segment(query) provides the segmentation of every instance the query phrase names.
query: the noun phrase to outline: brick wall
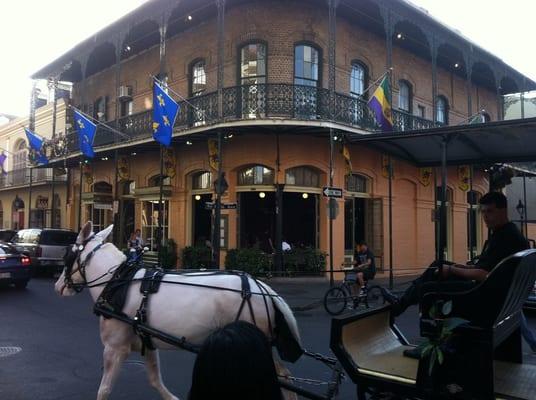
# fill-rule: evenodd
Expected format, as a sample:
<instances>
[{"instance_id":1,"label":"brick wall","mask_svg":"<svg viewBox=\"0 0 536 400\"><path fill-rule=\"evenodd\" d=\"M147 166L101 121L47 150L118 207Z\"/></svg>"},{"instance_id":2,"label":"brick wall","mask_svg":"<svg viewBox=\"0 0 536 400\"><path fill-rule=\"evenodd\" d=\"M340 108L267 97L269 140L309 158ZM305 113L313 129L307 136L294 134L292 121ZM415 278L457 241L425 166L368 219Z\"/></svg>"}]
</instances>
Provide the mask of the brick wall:
<instances>
[{"instance_id":1,"label":"brick wall","mask_svg":"<svg viewBox=\"0 0 536 400\"><path fill-rule=\"evenodd\" d=\"M278 2L254 2L228 9L226 15L224 86L233 86L237 84L239 47L243 43L256 39L266 42L268 49L268 83L293 83L294 69L294 43L303 41L316 44L321 51L322 58L321 71L322 86L327 88L328 82L328 19L326 10L300 1ZM188 97L189 65L196 59L206 60L207 92L216 90L217 64L217 27L215 18L204 22L168 40L167 44L166 67L172 88L184 96ZM337 22L336 81L337 92L349 93L350 68L352 60L359 60L368 66L371 81L384 74L386 61L385 39L352 24L340 16ZM404 79L412 84L414 96L413 109L417 111L417 105L425 106L427 119L432 119L432 70L431 63L399 47L393 48L393 89L394 107L397 103L398 80ZM151 91L149 74L157 74L159 69L159 50L157 45L121 62L120 85L131 85L134 90L134 112L142 111L151 107ZM438 67L438 94L443 95L448 99L451 111L450 123L455 124L467 118L468 107L465 80ZM108 115L112 118L114 114L115 71L113 66L87 79L85 102L92 102L100 96L110 96ZM486 89L472 86L473 113L484 105L493 120L497 118L497 95ZM77 84L74 92L75 98L79 99L81 84Z\"/></svg>"}]
</instances>

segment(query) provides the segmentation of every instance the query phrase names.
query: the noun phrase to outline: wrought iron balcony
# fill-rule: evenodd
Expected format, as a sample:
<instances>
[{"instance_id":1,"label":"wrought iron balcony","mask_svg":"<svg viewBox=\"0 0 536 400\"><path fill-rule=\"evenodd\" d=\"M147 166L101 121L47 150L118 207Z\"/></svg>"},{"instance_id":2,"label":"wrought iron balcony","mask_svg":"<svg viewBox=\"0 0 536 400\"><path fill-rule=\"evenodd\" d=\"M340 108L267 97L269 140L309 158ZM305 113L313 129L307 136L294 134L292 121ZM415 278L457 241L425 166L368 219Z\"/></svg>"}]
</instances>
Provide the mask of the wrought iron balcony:
<instances>
[{"instance_id":1,"label":"wrought iron balcony","mask_svg":"<svg viewBox=\"0 0 536 400\"><path fill-rule=\"evenodd\" d=\"M223 88L223 99L222 118L218 114L218 92L212 92L189 98L187 103L183 100L175 124L175 130L186 130L197 127L208 126L218 123L242 120L274 119L289 119L306 121L317 120L332 121L353 127L373 131L379 131L372 112L363 98L339 93L335 93L335 114L331 118L330 111L330 94L328 89L300 85L284 84L259 84ZM107 124L127 134L132 140L151 137L152 109L118 119L117 126L114 121ZM397 110L393 110L394 131L401 131L430 128L434 126L434 122ZM94 147L103 146L126 141L103 126L99 126L94 141ZM78 141L76 135L70 133L68 143L69 152L78 151Z\"/></svg>"},{"instance_id":2,"label":"wrought iron balcony","mask_svg":"<svg viewBox=\"0 0 536 400\"><path fill-rule=\"evenodd\" d=\"M9 171L5 174L0 174L0 190L7 188L25 186L29 186L30 182L30 169L26 168L27 169L21 169ZM52 182L52 168L35 168L32 173L32 184L39 184ZM67 181L67 177L66 173L61 175L56 175L54 179L58 183Z\"/></svg>"}]
</instances>

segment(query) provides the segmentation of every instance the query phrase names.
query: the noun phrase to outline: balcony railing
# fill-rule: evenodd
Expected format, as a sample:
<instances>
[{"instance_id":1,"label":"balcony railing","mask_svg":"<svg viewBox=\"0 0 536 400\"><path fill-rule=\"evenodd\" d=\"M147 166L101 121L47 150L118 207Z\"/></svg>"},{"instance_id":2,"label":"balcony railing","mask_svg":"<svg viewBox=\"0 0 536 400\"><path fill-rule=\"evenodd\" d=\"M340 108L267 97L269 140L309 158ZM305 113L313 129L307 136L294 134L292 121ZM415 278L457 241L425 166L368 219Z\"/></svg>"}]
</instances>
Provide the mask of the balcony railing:
<instances>
[{"instance_id":1,"label":"balcony railing","mask_svg":"<svg viewBox=\"0 0 536 400\"><path fill-rule=\"evenodd\" d=\"M7 174L0 174L0 189L21 186L28 186L30 182L30 169L19 169L17 170L8 171ZM34 169L32 173L32 184L38 184L52 182L52 169L50 168L42 169ZM55 175L55 182L67 182L67 174Z\"/></svg>"},{"instance_id":2,"label":"balcony railing","mask_svg":"<svg viewBox=\"0 0 536 400\"><path fill-rule=\"evenodd\" d=\"M224 88L222 93L223 99L222 118L218 114L218 92L213 92L189 98L187 103L182 101L175 125L175 129L183 130L225 122L241 120L272 119L271 118L309 121L314 120L333 121L353 127L374 131L379 131L372 112L363 98L335 93L335 114L331 118L330 111L330 94L328 89L300 85L284 84L258 84ZM152 109L118 119L118 130L129 136L132 140L150 137L152 133ZM394 131L422 129L434 127L434 122L397 110L393 110ZM126 141L102 125L98 127L94 142L95 147ZM78 137L70 133L68 143L69 151L78 151ZM116 123L112 122L107 124L116 128Z\"/></svg>"}]
</instances>

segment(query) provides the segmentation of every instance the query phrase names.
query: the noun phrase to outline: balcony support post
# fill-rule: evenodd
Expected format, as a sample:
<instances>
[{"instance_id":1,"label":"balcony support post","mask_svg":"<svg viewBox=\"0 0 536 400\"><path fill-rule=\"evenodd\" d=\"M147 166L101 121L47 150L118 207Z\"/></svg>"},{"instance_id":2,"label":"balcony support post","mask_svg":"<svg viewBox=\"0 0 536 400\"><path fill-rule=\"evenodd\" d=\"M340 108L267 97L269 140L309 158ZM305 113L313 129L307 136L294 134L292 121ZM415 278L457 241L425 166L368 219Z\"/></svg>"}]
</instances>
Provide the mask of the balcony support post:
<instances>
[{"instance_id":1,"label":"balcony support post","mask_svg":"<svg viewBox=\"0 0 536 400\"><path fill-rule=\"evenodd\" d=\"M437 121L437 115L436 108L438 92L437 66L437 60L438 48L436 39L435 35L432 35L431 55L432 59L432 112L434 125Z\"/></svg>"},{"instance_id":2,"label":"balcony support post","mask_svg":"<svg viewBox=\"0 0 536 400\"><path fill-rule=\"evenodd\" d=\"M123 228L119 222L120 218L121 207L119 207L118 190L118 185L119 181L118 176L118 151L116 147L114 154L114 183L113 210L112 208L113 216L113 226L112 239L114 244L119 247L121 246L121 238L124 237L123 232ZM114 92L115 116L115 123L114 128L121 131L119 124L120 109L119 96L119 91L121 75L121 62L122 44L123 40L122 35L118 34L116 38L116 53L115 74L115 88ZM121 140L114 131L114 144Z\"/></svg>"},{"instance_id":3,"label":"balcony support post","mask_svg":"<svg viewBox=\"0 0 536 400\"><path fill-rule=\"evenodd\" d=\"M35 119L36 103L37 97L36 86L36 82L34 81L31 94L30 114L29 117L29 130L33 132L35 131ZM33 170L32 165L29 165L30 174L29 179L29 190L28 211L29 209L28 216L28 227L30 227L31 221L31 214L32 192L32 174Z\"/></svg>"},{"instance_id":4,"label":"balcony support post","mask_svg":"<svg viewBox=\"0 0 536 400\"><path fill-rule=\"evenodd\" d=\"M218 119L222 120L223 116L223 97L224 75L224 57L225 35L225 0L216 0L217 12L217 80L218 102Z\"/></svg>"},{"instance_id":5,"label":"balcony support post","mask_svg":"<svg viewBox=\"0 0 536 400\"><path fill-rule=\"evenodd\" d=\"M471 56L472 50L472 45L464 58L465 65L466 71L466 83L467 105L467 118L469 118L473 115L472 98L472 91L471 76L473 64L472 55Z\"/></svg>"}]
</instances>

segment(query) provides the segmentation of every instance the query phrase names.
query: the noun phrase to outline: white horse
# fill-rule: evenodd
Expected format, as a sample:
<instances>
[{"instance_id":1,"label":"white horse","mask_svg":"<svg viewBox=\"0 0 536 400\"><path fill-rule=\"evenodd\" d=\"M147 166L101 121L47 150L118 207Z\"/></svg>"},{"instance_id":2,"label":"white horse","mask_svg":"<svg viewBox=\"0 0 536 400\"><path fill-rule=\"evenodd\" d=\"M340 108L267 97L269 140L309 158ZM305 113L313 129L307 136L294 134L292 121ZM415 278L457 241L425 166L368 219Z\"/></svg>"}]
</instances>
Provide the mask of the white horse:
<instances>
[{"instance_id":1,"label":"white horse","mask_svg":"<svg viewBox=\"0 0 536 400\"><path fill-rule=\"evenodd\" d=\"M147 325L172 336L185 338L194 345L200 345L211 332L235 320L242 301L241 293L242 287L241 280L237 275L223 274L214 274L206 273L166 274L157 293L150 295L147 308ZM94 301L98 299L107 282L111 279L115 268L124 262L126 258L112 243L104 243L114 226L110 226L97 234L93 234L93 225L88 221L80 232L73 250L80 254L70 269L67 265L55 285L55 291L63 297L75 294L72 284L83 286L88 285L90 293ZM268 286L248 277L252 293L251 306L256 325L270 338L281 344L285 341L292 346L301 348L300 338L295 318L287 304ZM100 318L100 336L104 346L103 357L103 373L97 396L98 400L107 399L123 362L131 351L140 351L142 343L130 325L113 318ZM156 389L164 400L179 400L163 384L160 372L158 350L145 350L145 363L150 384ZM141 303L140 280L134 280L130 285L123 310L125 314L133 318ZM249 307L245 305L239 319L253 323ZM153 342L157 349L177 349L155 338ZM275 356L279 374L286 370ZM134 279L142 279L146 270L136 272ZM189 284L210 286L232 290L221 290L189 285ZM101 246L91 255L85 264L89 254L99 245ZM289 334L287 338L281 337L281 332ZM263 292L268 293L266 298L258 294ZM279 318L276 326L276 314L285 318ZM278 349L283 358L283 352L278 344ZM172 284L167 282L177 282L182 284Z\"/></svg>"}]
</instances>

